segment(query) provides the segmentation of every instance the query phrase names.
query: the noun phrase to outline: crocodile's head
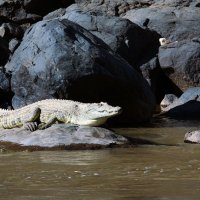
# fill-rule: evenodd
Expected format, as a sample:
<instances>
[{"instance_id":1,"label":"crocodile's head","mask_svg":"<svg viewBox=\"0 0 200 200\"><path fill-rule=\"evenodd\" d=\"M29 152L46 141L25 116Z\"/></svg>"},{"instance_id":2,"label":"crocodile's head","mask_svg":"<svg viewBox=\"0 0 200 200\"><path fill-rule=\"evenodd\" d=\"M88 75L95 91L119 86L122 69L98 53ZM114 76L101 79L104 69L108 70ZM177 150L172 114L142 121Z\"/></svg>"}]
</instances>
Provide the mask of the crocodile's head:
<instances>
[{"instance_id":1,"label":"crocodile's head","mask_svg":"<svg viewBox=\"0 0 200 200\"><path fill-rule=\"evenodd\" d=\"M76 111L76 115L71 117L71 123L82 125L91 126L99 126L103 124L107 121L107 119L112 117L121 113L122 111L121 107L115 107L111 106L106 103L100 102L102 103L93 103L81 104L77 106Z\"/></svg>"}]
</instances>

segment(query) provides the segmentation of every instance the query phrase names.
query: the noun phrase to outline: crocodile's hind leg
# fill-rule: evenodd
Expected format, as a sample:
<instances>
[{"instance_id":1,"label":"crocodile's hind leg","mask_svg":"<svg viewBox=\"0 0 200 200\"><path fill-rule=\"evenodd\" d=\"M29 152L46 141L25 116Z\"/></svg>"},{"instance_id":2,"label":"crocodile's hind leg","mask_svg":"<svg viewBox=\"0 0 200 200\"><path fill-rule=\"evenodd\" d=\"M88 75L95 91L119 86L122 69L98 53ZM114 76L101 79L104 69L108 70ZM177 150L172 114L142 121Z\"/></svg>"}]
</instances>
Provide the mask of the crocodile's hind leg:
<instances>
[{"instance_id":1,"label":"crocodile's hind leg","mask_svg":"<svg viewBox=\"0 0 200 200\"><path fill-rule=\"evenodd\" d=\"M34 130L38 129L38 122L40 117L41 109L39 107L35 107L32 111L26 114L23 118L23 128L27 129L25 130L36 131Z\"/></svg>"}]
</instances>

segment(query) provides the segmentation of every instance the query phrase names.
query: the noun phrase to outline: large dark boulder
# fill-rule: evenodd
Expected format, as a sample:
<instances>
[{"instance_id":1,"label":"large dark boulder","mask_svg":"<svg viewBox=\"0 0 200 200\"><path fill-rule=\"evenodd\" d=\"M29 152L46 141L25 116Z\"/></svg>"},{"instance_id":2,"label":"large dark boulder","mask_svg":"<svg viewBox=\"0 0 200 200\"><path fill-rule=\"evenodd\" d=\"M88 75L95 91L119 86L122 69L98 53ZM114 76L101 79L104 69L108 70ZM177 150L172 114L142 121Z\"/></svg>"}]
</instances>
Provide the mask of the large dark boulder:
<instances>
[{"instance_id":1,"label":"large dark boulder","mask_svg":"<svg viewBox=\"0 0 200 200\"><path fill-rule=\"evenodd\" d=\"M51 98L62 98L76 100L84 102L94 102L105 101L112 105L120 105L124 110L120 117L120 121L135 123L144 121L150 118L154 109L155 103L154 97L148 84L143 77L139 74L123 59L119 55L115 53L102 41L80 26L67 20L62 20L54 19L54 20L38 22L26 33L21 44L13 55L10 62L6 65L6 69L12 74L11 87L15 95L13 99L13 106L16 108L42 99Z\"/></svg>"},{"instance_id":2,"label":"large dark boulder","mask_svg":"<svg viewBox=\"0 0 200 200\"><path fill-rule=\"evenodd\" d=\"M80 11L78 7L74 4L66 9L64 13L61 9L58 10L56 16L54 11L54 16L64 19L67 19L76 23L80 25L101 39L110 46L112 50L119 54L125 59L133 66L137 68L142 64L148 61L158 53L158 49L160 45L159 42L160 35L153 31L147 30L149 29L144 29L126 19L121 18L112 16L107 16L95 14L92 12L84 12ZM50 14L43 19L49 19L52 14Z\"/></svg>"}]
</instances>

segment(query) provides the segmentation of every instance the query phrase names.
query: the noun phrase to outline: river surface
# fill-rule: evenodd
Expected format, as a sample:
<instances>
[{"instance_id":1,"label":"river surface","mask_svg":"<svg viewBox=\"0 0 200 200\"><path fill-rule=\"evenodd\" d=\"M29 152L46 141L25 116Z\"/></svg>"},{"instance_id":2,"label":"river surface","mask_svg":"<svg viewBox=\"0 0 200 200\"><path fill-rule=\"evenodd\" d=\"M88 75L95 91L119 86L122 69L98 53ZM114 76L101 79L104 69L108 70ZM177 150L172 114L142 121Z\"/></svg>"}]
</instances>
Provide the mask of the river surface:
<instances>
[{"instance_id":1,"label":"river surface","mask_svg":"<svg viewBox=\"0 0 200 200\"><path fill-rule=\"evenodd\" d=\"M200 128L200 123L188 121L172 121L167 119L155 122L146 127L130 128L118 128L115 132L136 138L146 139L158 144L156 145L139 145L133 148L118 148L99 150L71 151L51 151L19 152L10 152L0 153L0 200L60 200L117 200L121 199L127 200L131 199L144 200L200 200L200 145L186 144L183 142L184 134L188 131Z\"/></svg>"}]
</instances>

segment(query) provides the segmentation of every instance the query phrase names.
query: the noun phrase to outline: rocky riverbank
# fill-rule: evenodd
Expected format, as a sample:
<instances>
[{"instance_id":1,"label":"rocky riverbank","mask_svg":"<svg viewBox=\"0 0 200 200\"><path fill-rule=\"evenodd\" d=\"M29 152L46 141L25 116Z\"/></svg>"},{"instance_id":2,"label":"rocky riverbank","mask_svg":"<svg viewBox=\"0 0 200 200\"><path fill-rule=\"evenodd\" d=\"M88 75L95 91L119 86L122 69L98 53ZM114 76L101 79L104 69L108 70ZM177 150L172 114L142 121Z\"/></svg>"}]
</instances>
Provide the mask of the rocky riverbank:
<instances>
[{"instance_id":1,"label":"rocky riverbank","mask_svg":"<svg viewBox=\"0 0 200 200\"><path fill-rule=\"evenodd\" d=\"M0 108L18 108L36 101L49 98L68 99L84 102L106 102L114 106L118 105L123 108L123 113L109 122L114 126L134 126L148 121L157 110L162 100L166 94L174 94L178 99L187 88L199 86L200 76L199 72L200 64L200 3L196 0L177 1L163 0L143 0L135 1L123 0L111 1L71 0L45 1L41 2L37 0L0 0ZM159 42L159 38L166 38L167 42L161 46ZM198 107L198 103L190 105L189 110L194 110ZM198 97L191 100L198 101ZM183 103L188 104L189 99Z\"/></svg>"}]
</instances>

